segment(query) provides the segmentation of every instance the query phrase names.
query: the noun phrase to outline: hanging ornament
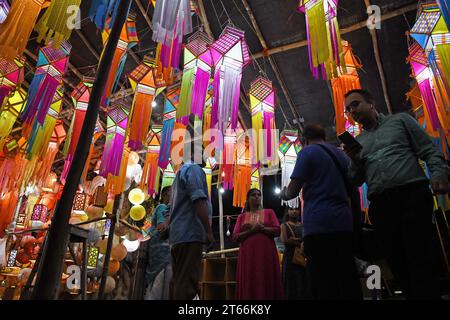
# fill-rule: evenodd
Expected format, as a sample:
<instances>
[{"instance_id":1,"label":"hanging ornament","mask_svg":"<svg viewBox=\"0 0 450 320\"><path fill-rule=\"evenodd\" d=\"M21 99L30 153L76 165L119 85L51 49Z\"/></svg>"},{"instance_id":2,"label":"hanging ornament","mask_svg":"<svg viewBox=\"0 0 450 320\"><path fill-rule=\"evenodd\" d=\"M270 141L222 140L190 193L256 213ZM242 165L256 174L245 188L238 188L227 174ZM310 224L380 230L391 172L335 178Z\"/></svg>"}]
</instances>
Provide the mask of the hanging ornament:
<instances>
[{"instance_id":1,"label":"hanging ornament","mask_svg":"<svg viewBox=\"0 0 450 320\"><path fill-rule=\"evenodd\" d=\"M260 76L250 84L250 90L249 94L250 98L250 105L252 113L252 124L253 134L257 136L253 138L253 159L252 163L257 166L266 165L269 167L274 167L278 166L278 159L276 150L276 146L278 146L278 137L276 132L274 112L275 102L275 93L271 82L263 76Z\"/></svg>"},{"instance_id":2,"label":"hanging ornament","mask_svg":"<svg viewBox=\"0 0 450 320\"><path fill-rule=\"evenodd\" d=\"M234 169L234 178L233 201L233 206L242 208L245 207L246 197L248 191L251 187L251 177L252 169L250 161L250 143L246 138L246 134L241 134L241 136L237 138L237 143L236 152L237 152L235 168Z\"/></svg>"},{"instance_id":3,"label":"hanging ornament","mask_svg":"<svg viewBox=\"0 0 450 320\"><path fill-rule=\"evenodd\" d=\"M162 126L153 124L151 128L148 135L147 140L147 151L143 171L142 177L140 186L143 190L146 185L149 196L153 196L158 192L159 188L159 184L160 170L158 166L158 159L160 151L161 145L161 138Z\"/></svg>"},{"instance_id":4,"label":"hanging ornament","mask_svg":"<svg viewBox=\"0 0 450 320\"><path fill-rule=\"evenodd\" d=\"M83 173L81 177L81 182L86 181L87 174L91 165L91 160L93 156L96 151L95 148L95 144L105 133L105 129L99 120L98 118L96 124L94 131L93 139L90 148L88 156Z\"/></svg>"},{"instance_id":5,"label":"hanging ornament","mask_svg":"<svg viewBox=\"0 0 450 320\"><path fill-rule=\"evenodd\" d=\"M67 175L69 171L76 149L86 113L90 96L92 89L93 83L93 79L88 78L84 78L77 86L71 94L72 100L75 106L75 111L72 117L71 125L70 126L64 148L64 154L66 158L64 167L63 171L61 175L61 181L64 182Z\"/></svg>"},{"instance_id":6,"label":"hanging ornament","mask_svg":"<svg viewBox=\"0 0 450 320\"><path fill-rule=\"evenodd\" d=\"M226 26L221 35L214 43L211 47L211 52L215 67L214 81L213 84L214 89L211 116L211 126L215 127L217 123L217 128L222 132L228 128L228 123L231 123L231 129L236 129L238 120L238 114L240 91L240 86L242 75L242 69L251 62L247 43L244 37L244 31L238 29L230 25Z\"/></svg>"},{"instance_id":7,"label":"hanging ornament","mask_svg":"<svg viewBox=\"0 0 450 320\"><path fill-rule=\"evenodd\" d=\"M431 3L422 3L419 7L417 20L410 32L411 37L415 39L425 52L428 59L433 58L436 62L438 67L448 87L450 84L450 33L448 29L443 16L436 2Z\"/></svg>"},{"instance_id":8,"label":"hanging ornament","mask_svg":"<svg viewBox=\"0 0 450 320\"><path fill-rule=\"evenodd\" d=\"M337 72L336 68L341 66L345 71L345 62L343 58L343 51L341 45L340 32L337 17L337 10L338 0L299 0L298 11L305 13L306 19L306 25L310 66L312 73L317 80L321 75L323 79L331 79L332 75L336 76Z\"/></svg>"},{"instance_id":9,"label":"hanging ornament","mask_svg":"<svg viewBox=\"0 0 450 320\"><path fill-rule=\"evenodd\" d=\"M12 62L17 56L21 56L25 51L27 43L35 25L35 24L45 0L24 0L18 1L16 0L12 2L11 9L5 21L0 26L0 57Z\"/></svg>"},{"instance_id":10,"label":"hanging ornament","mask_svg":"<svg viewBox=\"0 0 450 320\"><path fill-rule=\"evenodd\" d=\"M129 201L134 205L138 205L144 202L145 200L145 195L141 188L135 188L130 191L128 197Z\"/></svg>"},{"instance_id":11,"label":"hanging ornament","mask_svg":"<svg viewBox=\"0 0 450 320\"><path fill-rule=\"evenodd\" d=\"M62 104L62 99L63 95L62 86L60 86L57 90L54 95L53 100L48 110L47 115L44 120L44 124L41 126L38 121L35 121L32 128L29 141L27 150L28 158L32 158L33 156L37 156L41 158L45 157L52 135L58 119Z\"/></svg>"},{"instance_id":12,"label":"hanging ornament","mask_svg":"<svg viewBox=\"0 0 450 320\"><path fill-rule=\"evenodd\" d=\"M259 168L254 167L252 168L251 183L251 188L260 189L260 175Z\"/></svg>"},{"instance_id":13,"label":"hanging ornament","mask_svg":"<svg viewBox=\"0 0 450 320\"><path fill-rule=\"evenodd\" d=\"M38 33L38 42L44 41L47 46L52 40L52 46L57 49L58 49L62 46L64 41L68 41L74 28L81 28L80 15L81 17L80 8L81 0L59 0L57 1L52 1L49 6L34 28Z\"/></svg>"},{"instance_id":14,"label":"hanging ornament","mask_svg":"<svg viewBox=\"0 0 450 320\"><path fill-rule=\"evenodd\" d=\"M127 128L129 112L128 107L124 101L117 101L112 107L108 108L106 140L101 161L100 171L100 175L106 178L110 175L119 176L124 151L126 128ZM124 168L125 172L126 168Z\"/></svg>"},{"instance_id":15,"label":"hanging ornament","mask_svg":"<svg viewBox=\"0 0 450 320\"><path fill-rule=\"evenodd\" d=\"M168 68L169 73L171 68L178 68L179 66L180 56L183 36L192 32L192 22L190 0L160 0L156 2L152 20L153 26L153 33L152 40L158 43L160 58L164 68ZM165 80L169 80L167 76Z\"/></svg>"},{"instance_id":16,"label":"hanging ornament","mask_svg":"<svg viewBox=\"0 0 450 320\"><path fill-rule=\"evenodd\" d=\"M351 90L356 89L361 89L360 81L357 70L361 68L361 64L353 54L351 46L347 41L342 41L342 47L343 49L346 68L339 67L337 70L337 76L330 80L333 93L334 105L336 121L336 134L338 135L342 133L346 130L346 121L349 121L352 125L355 122L350 118L346 120L344 106L345 102L345 94Z\"/></svg>"},{"instance_id":17,"label":"hanging ornament","mask_svg":"<svg viewBox=\"0 0 450 320\"><path fill-rule=\"evenodd\" d=\"M32 126L33 121L37 121L40 126L43 126L46 115L53 100L58 87L62 84L62 77L67 70L68 66L70 52L72 47L67 41L63 42L60 50L49 46L44 47L39 50L38 60L35 75L28 90L27 101L24 112L21 117L26 125L27 126Z\"/></svg>"},{"instance_id":18,"label":"hanging ornament","mask_svg":"<svg viewBox=\"0 0 450 320\"><path fill-rule=\"evenodd\" d=\"M450 30L450 4L448 0L437 0L437 4L438 4L442 15L444 19L448 29Z\"/></svg>"},{"instance_id":19,"label":"hanging ornament","mask_svg":"<svg viewBox=\"0 0 450 320\"><path fill-rule=\"evenodd\" d=\"M226 221L227 225L227 231L226 233L227 237L230 237L231 234L230 231L231 217L227 215L226 217L227 221L226 219L227 223Z\"/></svg>"},{"instance_id":20,"label":"hanging ornament","mask_svg":"<svg viewBox=\"0 0 450 320\"><path fill-rule=\"evenodd\" d=\"M134 13L129 13L126 23L123 27L117 47L114 54L113 60L111 64L109 73L103 94L102 105L106 107L109 103L109 98L119 81L124 68L127 56L127 51L139 43L139 41L136 30L136 17ZM111 31L112 23L111 17L107 22L106 28L102 34L103 43L105 48Z\"/></svg>"},{"instance_id":21,"label":"hanging ornament","mask_svg":"<svg viewBox=\"0 0 450 320\"><path fill-rule=\"evenodd\" d=\"M281 188L287 187L290 182L292 173L293 173L297 158L297 155L300 151L302 147L299 136L297 131L293 130L284 130L281 134L279 148L279 155L281 166L282 171L281 180ZM300 202L299 195L293 199L288 201L281 200L281 204L289 206L291 208L299 208Z\"/></svg>"},{"instance_id":22,"label":"hanging ornament","mask_svg":"<svg viewBox=\"0 0 450 320\"><path fill-rule=\"evenodd\" d=\"M159 155L158 164L161 169L165 170L169 164L171 146L172 134L174 129L175 123L175 119L178 105L179 101L180 87L175 87L177 88L172 89L167 92L164 106L163 123L163 127L161 141L161 150Z\"/></svg>"},{"instance_id":23,"label":"hanging ornament","mask_svg":"<svg viewBox=\"0 0 450 320\"><path fill-rule=\"evenodd\" d=\"M184 50L184 66L179 105L177 112L177 118L186 125L189 121L189 115L193 114L200 119L202 119L209 82L211 75L211 70L214 64L213 57L211 53L210 47L213 41L208 35L203 32L199 31L189 38Z\"/></svg>"},{"instance_id":24,"label":"hanging ornament","mask_svg":"<svg viewBox=\"0 0 450 320\"><path fill-rule=\"evenodd\" d=\"M234 165L236 157L236 153L237 135L235 130L231 129L231 123L224 135L224 140L222 157L221 172L220 178L224 189L227 190L232 190L234 187Z\"/></svg>"},{"instance_id":25,"label":"hanging ornament","mask_svg":"<svg viewBox=\"0 0 450 320\"><path fill-rule=\"evenodd\" d=\"M155 97L165 89L165 83L158 70L155 60L146 56L143 61L128 77L133 90L135 93L131 114L129 133L129 147L133 150L137 151L142 149L146 137L148 132L151 120L152 108L152 103Z\"/></svg>"}]
</instances>

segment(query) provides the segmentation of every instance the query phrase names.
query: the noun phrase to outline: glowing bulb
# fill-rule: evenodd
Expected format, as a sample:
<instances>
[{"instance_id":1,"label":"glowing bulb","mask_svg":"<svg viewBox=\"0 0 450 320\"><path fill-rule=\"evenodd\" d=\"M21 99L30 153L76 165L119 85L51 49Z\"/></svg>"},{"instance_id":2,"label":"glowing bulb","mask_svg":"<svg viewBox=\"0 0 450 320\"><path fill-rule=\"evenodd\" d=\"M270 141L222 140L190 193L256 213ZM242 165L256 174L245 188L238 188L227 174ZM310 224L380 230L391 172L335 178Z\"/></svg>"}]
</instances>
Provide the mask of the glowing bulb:
<instances>
[{"instance_id":1,"label":"glowing bulb","mask_svg":"<svg viewBox=\"0 0 450 320\"><path fill-rule=\"evenodd\" d=\"M222 195L225 191L224 188L221 187L219 190L219 191Z\"/></svg>"},{"instance_id":2,"label":"glowing bulb","mask_svg":"<svg viewBox=\"0 0 450 320\"><path fill-rule=\"evenodd\" d=\"M222 172L222 177L225 177L225 172Z\"/></svg>"},{"instance_id":3,"label":"glowing bulb","mask_svg":"<svg viewBox=\"0 0 450 320\"><path fill-rule=\"evenodd\" d=\"M276 187L274 191L276 195L277 194L280 194L281 193L281 189L278 187Z\"/></svg>"},{"instance_id":4,"label":"glowing bulb","mask_svg":"<svg viewBox=\"0 0 450 320\"><path fill-rule=\"evenodd\" d=\"M157 105L156 101L153 101L151 104L152 108L158 107L157 106Z\"/></svg>"}]
</instances>

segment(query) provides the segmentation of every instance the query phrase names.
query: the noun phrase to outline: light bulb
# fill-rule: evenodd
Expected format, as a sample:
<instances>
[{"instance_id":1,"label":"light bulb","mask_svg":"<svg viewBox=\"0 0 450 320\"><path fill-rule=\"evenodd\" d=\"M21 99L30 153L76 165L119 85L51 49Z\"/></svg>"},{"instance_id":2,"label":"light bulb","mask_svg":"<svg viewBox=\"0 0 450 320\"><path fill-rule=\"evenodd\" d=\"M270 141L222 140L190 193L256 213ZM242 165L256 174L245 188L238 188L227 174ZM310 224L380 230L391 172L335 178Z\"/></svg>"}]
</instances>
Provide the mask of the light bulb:
<instances>
[{"instance_id":1,"label":"light bulb","mask_svg":"<svg viewBox=\"0 0 450 320\"><path fill-rule=\"evenodd\" d=\"M277 186L274 190L275 194L280 194L281 193L281 189L278 187Z\"/></svg>"},{"instance_id":2,"label":"light bulb","mask_svg":"<svg viewBox=\"0 0 450 320\"><path fill-rule=\"evenodd\" d=\"M153 101L151 104L152 108L158 107L157 106L157 105L156 101Z\"/></svg>"},{"instance_id":3,"label":"light bulb","mask_svg":"<svg viewBox=\"0 0 450 320\"><path fill-rule=\"evenodd\" d=\"M219 190L222 195L225 191L225 189L221 187Z\"/></svg>"}]
</instances>

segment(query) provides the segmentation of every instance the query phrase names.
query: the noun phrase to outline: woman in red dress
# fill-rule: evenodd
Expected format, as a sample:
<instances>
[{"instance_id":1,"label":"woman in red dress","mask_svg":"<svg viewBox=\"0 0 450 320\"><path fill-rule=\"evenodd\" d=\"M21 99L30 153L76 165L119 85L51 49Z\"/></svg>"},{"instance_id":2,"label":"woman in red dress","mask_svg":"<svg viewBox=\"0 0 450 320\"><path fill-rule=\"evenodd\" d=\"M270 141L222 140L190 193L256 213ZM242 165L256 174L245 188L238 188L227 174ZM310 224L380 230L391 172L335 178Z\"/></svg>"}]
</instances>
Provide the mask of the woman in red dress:
<instances>
[{"instance_id":1,"label":"woman in red dress","mask_svg":"<svg viewBox=\"0 0 450 320\"><path fill-rule=\"evenodd\" d=\"M247 203L243 213L239 216L234 229L233 238L235 241L240 242L240 247L237 266L237 276L236 299L243 300L267 300L284 299L284 295L281 278L279 258L275 243L273 238L280 235L280 224L273 210L269 209L263 209L261 203L261 192L257 189L250 189L247 195Z\"/></svg>"}]
</instances>

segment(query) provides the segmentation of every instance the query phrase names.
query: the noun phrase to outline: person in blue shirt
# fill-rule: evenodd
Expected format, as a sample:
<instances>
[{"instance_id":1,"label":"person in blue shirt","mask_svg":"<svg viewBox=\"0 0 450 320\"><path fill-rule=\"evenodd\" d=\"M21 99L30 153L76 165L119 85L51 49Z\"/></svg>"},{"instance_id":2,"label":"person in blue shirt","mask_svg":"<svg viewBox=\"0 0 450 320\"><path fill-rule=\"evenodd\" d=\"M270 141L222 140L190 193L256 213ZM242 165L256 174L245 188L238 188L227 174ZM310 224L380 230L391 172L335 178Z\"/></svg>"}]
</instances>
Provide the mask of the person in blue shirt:
<instances>
[{"instance_id":1,"label":"person in blue shirt","mask_svg":"<svg viewBox=\"0 0 450 320\"><path fill-rule=\"evenodd\" d=\"M282 190L281 196L283 200L288 200L297 196L303 187L304 211L303 215L304 237L304 248L307 261L307 273L309 278L311 293L314 299L362 299L362 293L353 254L353 228L351 207L344 179L337 165L347 170L350 162L349 158L341 151L332 145L325 142L326 135L324 129L319 125L309 125L304 129L305 147L299 152L294 170L291 176L290 184Z\"/></svg>"},{"instance_id":2,"label":"person in blue shirt","mask_svg":"<svg viewBox=\"0 0 450 320\"><path fill-rule=\"evenodd\" d=\"M148 248L148 263L146 269L146 276L147 290L145 298L147 300L167 300L169 297L169 285L172 275L170 248L168 240L161 239L159 230L160 231L165 224L167 217L165 216L171 196L171 186L167 186L162 189L160 197L160 203L154 210L152 215L150 232L152 236L149 241Z\"/></svg>"},{"instance_id":3,"label":"person in blue shirt","mask_svg":"<svg viewBox=\"0 0 450 320\"><path fill-rule=\"evenodd\" d=\"M172 277L170 298L176 300L193 300L199 292L198 284L200 279L203 244L215 242L210 223L212 216L212 206L208 194L206 176L200 165L193 162L194 156L194 143L191 143L191 156L182 166L177 173L172 188L172 197L170 203L170 230L169 235L171 248L173 277Z\"/></svg>"}]
</instances>

